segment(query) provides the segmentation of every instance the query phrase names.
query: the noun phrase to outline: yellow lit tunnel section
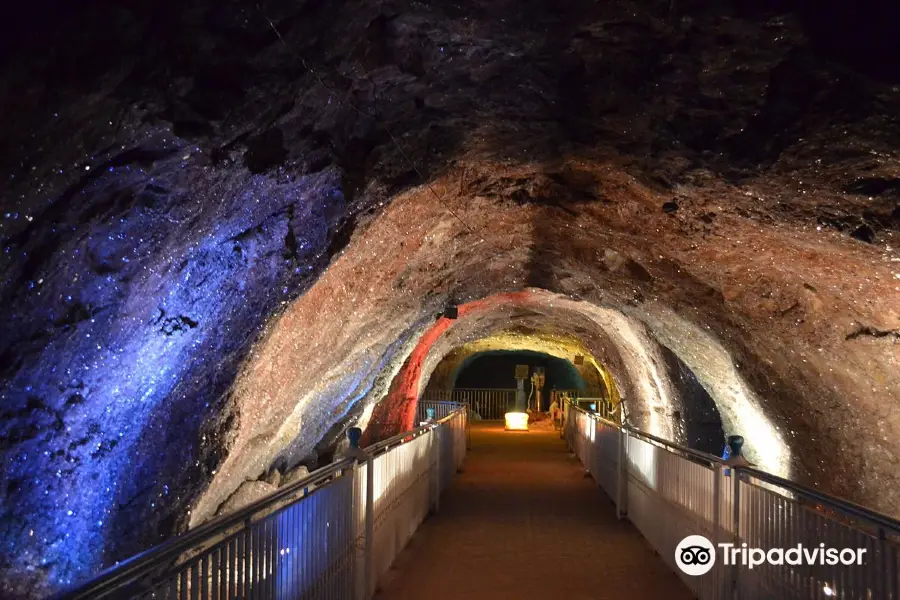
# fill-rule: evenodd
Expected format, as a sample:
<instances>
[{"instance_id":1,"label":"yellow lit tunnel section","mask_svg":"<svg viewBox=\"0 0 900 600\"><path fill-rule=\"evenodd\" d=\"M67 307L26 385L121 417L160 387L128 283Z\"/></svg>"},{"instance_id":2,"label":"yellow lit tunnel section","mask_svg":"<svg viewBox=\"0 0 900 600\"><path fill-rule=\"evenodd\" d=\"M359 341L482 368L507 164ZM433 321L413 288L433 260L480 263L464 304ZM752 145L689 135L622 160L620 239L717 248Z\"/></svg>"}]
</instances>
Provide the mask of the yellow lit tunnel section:
<instances>
[{"instance_id":1,"label":"yellow lit tunnel section","mask_svg":"<svg viewBox=\"0 0 900 600\"><path fill-rule=\"evenodd\" d=\"M613 374L595 358L587 347L577 337L553 332L517 328L497 331L485 337L468 342L450 351L438 364L432 372L426 388L426 395L433 390L450 390L454 388L458 377L468 361L477 356L497 351L508 352L525 351L543 354L568 362L584 383L584 393L602 397L616 405L620 402L621 396Z\"/></svg>"}]
</instances>

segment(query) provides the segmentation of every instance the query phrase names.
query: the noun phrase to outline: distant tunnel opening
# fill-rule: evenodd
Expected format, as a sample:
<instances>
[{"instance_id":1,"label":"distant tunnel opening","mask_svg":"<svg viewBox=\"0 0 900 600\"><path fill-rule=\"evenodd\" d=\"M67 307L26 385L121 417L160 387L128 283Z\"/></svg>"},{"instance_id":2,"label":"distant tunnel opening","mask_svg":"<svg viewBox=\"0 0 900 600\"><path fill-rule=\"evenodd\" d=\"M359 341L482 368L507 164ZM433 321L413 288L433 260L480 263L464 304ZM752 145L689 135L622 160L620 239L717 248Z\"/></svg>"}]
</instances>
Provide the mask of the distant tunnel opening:
<instances>
[{"instance_id":1,"label":"distant tunnel opening","mask_svg":"<svg viewBox=\"0 0 900 600\"><path fill-rule=\"evenodd\" d=\"M539 352L524 350L500 350L481 353L467 358L457 371L454 388L516 388L515 369L517 365L528 365L529 373L533 373L536 367L543 368L546 376L544 389L582 389L586 387L583 378L569 361Z\"/></svg>"}]
</instances>

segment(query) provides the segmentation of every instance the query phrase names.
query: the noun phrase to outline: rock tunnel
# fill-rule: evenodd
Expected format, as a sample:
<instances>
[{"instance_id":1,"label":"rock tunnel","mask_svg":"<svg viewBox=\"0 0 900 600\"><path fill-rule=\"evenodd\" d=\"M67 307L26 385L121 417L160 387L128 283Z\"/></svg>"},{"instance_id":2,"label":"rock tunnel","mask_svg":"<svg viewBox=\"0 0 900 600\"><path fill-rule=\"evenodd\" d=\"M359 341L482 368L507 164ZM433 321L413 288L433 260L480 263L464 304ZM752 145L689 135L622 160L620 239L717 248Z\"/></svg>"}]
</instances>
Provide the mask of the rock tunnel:
<instances>
[{"instance_id":1,"label":"rock tunnel","mask_svg":"<svg viewBox=\"0 0 900 600\"><path fill-rule=\"evenodd\" d=\"M411 427L418 397L427 386L452 387L464 366L493 352L528 352L568 363L588 386L602 386L624 403L629 424L676 442L714 452L732 432L745 436L747 457L761 468L896 516L900 511L900 121L900 72L871 56L895 56L893 19L876 2L839 3L707 1L437 2L314 1L85 3L76 7L47 0L15 8L17 27L3 35L0 248L4 317L0 323L0 523L0 573L5 591L40 597L266 492L298 473L329 461L348 427L360 425L373 440Z\"/></svg>"}]
</instances>

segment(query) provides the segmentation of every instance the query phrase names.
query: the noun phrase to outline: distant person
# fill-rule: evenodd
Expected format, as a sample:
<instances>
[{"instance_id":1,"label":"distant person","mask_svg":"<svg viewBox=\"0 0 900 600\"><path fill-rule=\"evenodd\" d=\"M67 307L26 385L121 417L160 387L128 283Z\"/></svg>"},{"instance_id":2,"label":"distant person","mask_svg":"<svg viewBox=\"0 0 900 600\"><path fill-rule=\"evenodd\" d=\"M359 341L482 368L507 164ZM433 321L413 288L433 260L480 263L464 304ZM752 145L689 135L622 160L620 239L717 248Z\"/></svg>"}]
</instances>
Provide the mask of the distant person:
<instances>
[{"instance_id":1,"label":"distant person","mask_svg":"<svg viewBox=\"0 0 900 600\"><path fill-rule=\"evenodd\" d=\"M551 404L549 410L550 416L552 420L555 427L560 427L561 413L560 406L555 396Z\"/></svg>"},{"instance_id":2,"label":"distant person","mask_svg":"<svg viewBox=\"0 0 900 600\"><path fill-rule=\"evenodd\" d=\"M728 437L726 447L723 456L725 466L742 468L756 466L744 457L742 453L742 449L744 442L743 436L734 435ZM730 474L730 469L726 469L725 474Z\"/></svg>"},{"instance_id":3,"label":"distant person","mask_svg":"<svg viewBox=\"0 0 900 600\"><path fill-rule=\"evenodd\" d=\"M358 427L353 427L347 430L347 436L349 443L348 449L341 453L340 459L354 458L360 462L366 462L370 455L359 446L362 435L362 429Z\"/></svg>"}]
</instances>

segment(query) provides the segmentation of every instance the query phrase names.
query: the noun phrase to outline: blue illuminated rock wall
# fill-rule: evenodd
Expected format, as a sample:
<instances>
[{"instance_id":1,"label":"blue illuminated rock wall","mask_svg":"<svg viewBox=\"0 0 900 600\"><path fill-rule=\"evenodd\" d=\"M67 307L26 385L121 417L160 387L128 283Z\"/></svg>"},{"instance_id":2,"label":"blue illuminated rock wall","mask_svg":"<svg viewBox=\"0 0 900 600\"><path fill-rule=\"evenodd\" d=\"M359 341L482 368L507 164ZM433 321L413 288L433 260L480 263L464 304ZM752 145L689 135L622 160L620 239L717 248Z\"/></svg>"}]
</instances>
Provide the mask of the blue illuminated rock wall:
<instances>
[{"instance_id":1,"label":"blue illuminated rock wall","mask_svg":"<svg viewBox=\"0 0 900 600\"><path fill-rule=\"evenodd\" d=\"M0 331L0 589L15 596L40 595L83 578L180 530L191 517L187 512L227 452L240 413L227 394L239 366L265 323L319 275L353 230L356 213L369 211L398 187L410 185L410 168L368 114L378 114L399 137L408 129L425 133L404 138L404 149L414 156L439 153L446 143L425 125L430 114L412 114L417 85L396 72L378 85L378 96L400 88L403 101L379 101L365 68L350 78L337 76L337 65L355 49L364 61L374 40L358 43L379 8L371 3L262 1L259 5L163 1L117 6L86 3L83 11L35 14L31 60L0 61L4 77L0 98L4 135L0 140L0 301L5 309ZM377 373L351 373L332 401L343 409L315 416L294 445L300 452L335 438L334 415L346 415ZM427 61L444 59L435 42L424 50ZM376 177L388 182L370 197L363 190ZM375 371L390 357L372 357ZM274 33L269 18L283 31L283 39Z\"/></svg>"},{"instance_id":2,"label":"blue illuminated rock wall","mask_svg":"<svg viewBox=\"0 0 900 600\"><path fill-rule=\"evenodd\" d=\"M215 469L226 441L222 437L237 416L224 412L225 392L247 347L269 315L298 292L328 261L328 248L345 207L338 171L330 169L311 176L253 175L242 169L213 168L199 151L172 137L154 153L151 176L142 168L112 158L94 163L95 173L37 215L10 212L4 219L26 223L4 244L3 299L5 317L0 324L2 367L3 510L2 547L4 557L15 557L17 570L33 571L38 581L46 573L52 586L65 585L114 558L120 558L170 534L183 519L187 503Z\"/></svg>"}]
</instances>

